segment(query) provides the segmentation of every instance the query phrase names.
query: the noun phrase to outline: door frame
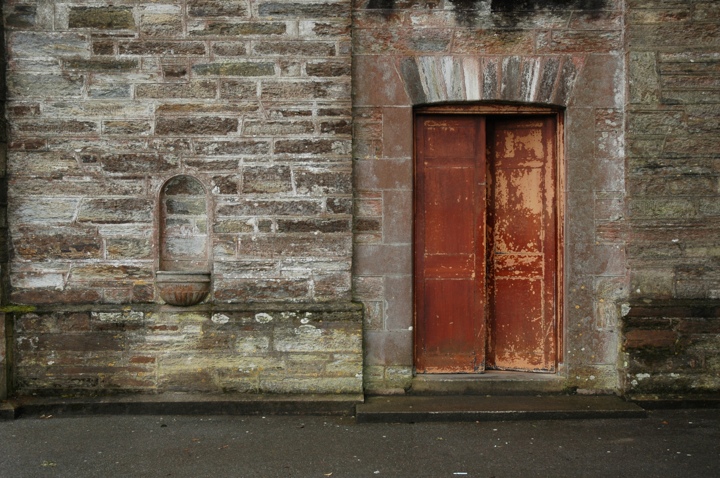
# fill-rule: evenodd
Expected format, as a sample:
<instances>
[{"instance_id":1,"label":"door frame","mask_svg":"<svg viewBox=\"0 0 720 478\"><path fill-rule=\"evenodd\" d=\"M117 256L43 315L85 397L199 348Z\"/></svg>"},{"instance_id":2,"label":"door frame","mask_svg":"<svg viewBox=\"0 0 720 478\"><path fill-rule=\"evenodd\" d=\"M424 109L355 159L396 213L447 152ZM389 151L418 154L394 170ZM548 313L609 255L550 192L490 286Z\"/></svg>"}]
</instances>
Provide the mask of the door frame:
<instances>
[{"instance_id":1,"label":"door frame","mask_svg":"<svg viewBox=\"0 0 720 478\"><path fill-rule=\"evenodd\" d=\"M556 232L556 276L555 292L556 296L555 339L555 372L550 373L558 373L564 360L564 339L565 281L564 269L565 255L565 234L566 174L564 151L564 108L549 106L493 102L495 103L451 104L416 106L413 111L413 191L418 180L417 176L416 125L416 117L423 114L443 115L512 116L543 115L555 117L556 126L556 180L555 184ZM413 373L417 374L416 368L418 353L418 314L416 308L416 290L413 286ZM415 193L413 193L413 225L417 219L418 207ZM412 247L412 258L416 253L416 228L413 226ZM413 259L413 284L416 276L416 261Z\"/></svg>"}]
</instances>

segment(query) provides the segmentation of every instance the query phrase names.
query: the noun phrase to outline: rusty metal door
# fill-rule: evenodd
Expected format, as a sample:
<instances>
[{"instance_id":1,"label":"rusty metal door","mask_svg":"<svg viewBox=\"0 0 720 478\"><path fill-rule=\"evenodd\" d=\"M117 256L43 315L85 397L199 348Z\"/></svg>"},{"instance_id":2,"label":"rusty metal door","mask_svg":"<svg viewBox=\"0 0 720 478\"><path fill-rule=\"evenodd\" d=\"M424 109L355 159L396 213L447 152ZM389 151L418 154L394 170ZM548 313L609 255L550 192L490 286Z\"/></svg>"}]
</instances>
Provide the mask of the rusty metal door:
<instances>
[{"instance_id":1,"label":"rusty metal door","mask_svg":"<svg viewBox=\"0 0 720 478\"><path fill-rule=\"evenodd\" d=\"M415 363L418 373L476 373L488 368L511 370L553 371L555 367L556 266L555 147L555 116L540 117L418 114L416 118L415 223Z\"/></svg>"}]
</instances>

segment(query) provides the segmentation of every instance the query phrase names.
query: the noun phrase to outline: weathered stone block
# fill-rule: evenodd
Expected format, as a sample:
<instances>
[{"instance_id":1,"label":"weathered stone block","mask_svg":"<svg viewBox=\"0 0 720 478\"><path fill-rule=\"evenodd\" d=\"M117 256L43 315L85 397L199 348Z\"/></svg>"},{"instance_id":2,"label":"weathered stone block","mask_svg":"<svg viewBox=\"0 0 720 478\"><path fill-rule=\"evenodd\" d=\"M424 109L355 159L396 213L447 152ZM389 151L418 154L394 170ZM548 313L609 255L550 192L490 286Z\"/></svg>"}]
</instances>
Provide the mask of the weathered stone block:
<instances>
[{"instance_id":1,"label":"weathered stone block","mask_svg":"<svg viewBox=\"0 0 720 478\"><path fill-rule=\"evenodd\" d=\"M266 16L284 18L323 18L344 17L349 15L349 4L341 3L303 3L265 2L258 5L258 14L262 17Z\"/></svg>"},{"instance_id":2,"label":"weathered stone block","mask_svg":"<svg viewBox=\"0 0 720 478\"><path fill-rule=\"evenodd\" d=\"M361 349L361 335L355 326L349 330L339 327L326 324L319 327L310 323L304 325L299 324L294 328L288 330L284 328L280 329L276 328L273 334L273 348L280 352L300 352L304 353L319 352L359 353Z\"/></svg>"},{"instance_id":3,"label":"weathered stone block","mask_svg":"<svg viewBox=\"0 0 720 478\"><path fill-rule=\"evenodd\" d=\"M663 199L633 199L630 201L629 208L631 216L635 218L676 218L696 216L696 207L693 201L683 198Z\"/></svg>"},{"instance_id":4,"label":"weathered stone block","mask_svg":"<svg viewBox=\"0 0 720 478\"><path fill-rule=\"evenodd\" d=\"M28 229L20 228L12 238L15 253L21 257L28 260L101 258L103 249L101 239L94 228L65 228L56 227L47 231L34 228Z\"/></svg>"},{"instance_id":5,"label":"weathered stone block","mask_svg":"<svg viewBox=\"0 0 720 478\"><path fill-rule=\"evenodd\" d=\"M52 91L54 96L61 97L81 97L84 81L84 76L80 75L65 75L61 76L53 74L27 73L17 73L15 74L10 74L7 81L7 85L9 93L14 96L27 98L32 97L45 97L48 91Z\"/></svg>"},{"instance_id":6,"label":"weathered stone block","mask_svg":"<svg viewBox=\"0 0 720 478\"><path fill-rule=\"evenodd\" d=\"M177 165L178 161L177 157L166 155L144 154L112 154L101 156L100 161L104 170L108 172L119 173L159 172L174 169Z\"/></svg>"},{"instance_id":7,"label":"weathered stone block","mask_svg":"<svg viewBox=\"0 0 720 478\"><path fill-rule=\"evenodd\" d=\"M206 23L202 29L196 28L189 30L190 35L195 36L241 37L245 36L276 35L282 35L286 33L287 27L285 23L277 22L248 22L240 23L215 21L211 21Z\"/></svg>"},{"instance_id":8,"label":"weathered stone block","mask_svg":"<svg viewBox=\"0 0 720 478\"><path fill-rule=\"evenodd\" d=\"M351 72L350 67L350 62L346 61L341 61L313 60L307 62L305 68L307 75L319 77L328 77L349 76Z\"/></svg>"},{"instance_id":9,"label":"weathered stone block","mask_svg":"<svg viewBox=\"0 0 720 478\"><path fill-rule=\"evenodd\" d=\"M133 29L135 26L132 9L128 7L115 7L107 6L105 7L72 7L69 12L68 23L69 28L84 28L104 30L129 29Z\"/></svg>"},{"instance_id":10,"label":"weathered stone block","mask_svg":"<svg viewBox=\"0 0 720 478\"><path fill-rule=\"evenodd\" d=\"M256 140L217 141L209 141L200 139L195 142L196 149L199 154L211 156L236 155L261 155L268 154L270 150L270 143L266 141Z\"/></svg>"},{"instance_id":11,"label":"weathered stone block","mask_svg":"<svg viewBox=\"0 0 720 478\"><path fill-rule=\"evenodd\" d=\"M183 12L179 5L161 5L154 5L144 6L139 8L139 16L140 20L139 29L144 36L160 36L162 37L175 35L177 31L182 31L183 27Z\"/></svg>"},{"instance_id":12,"label":"weathered stone block","mask_svg":"<svg viewBox=\"0 0 720 478\"><path fill-rule=\"evenodd\" d=\"M32 29L36 24L36 20L37 10L36 6L30 5L17 5L10 7L8 5L5 18L5 26L9 29Z\"/></svg>"},{"instance_id":13,"label":"weathered stone block","mask_svg":"<svg viewBox=\"0 0 720 478\"><path fill-rule=\"evenodd\" d=\"M108 223L152 222L153 212L153 202L143 199L127 198L125 199L94 199L84 200L79 209L77 217L77 222Z\"/></svg>"},{"instance_id":14,"label":"weathered stone block","mask_svg":"<svg viewBox=\"0 0 720 478\"><path fill-rule=\"evenodd\" d=\"M665 348L671 348L677 343L679 336L675 331L669 330L647 330L638 329L629 331L625 335L625 349L651 347L656 348L660 347Z\"/></svg>"},{"instance_id":15,"label":"weathered stone block","mask_svg":"<svg viewBox=\"0 0 720 478\"><path fill-rule=\"evenodd\" d=\"M273 167L246 167L243 171L242 193L258 193L267 194L278 193L291 193L293 190L291 180L292 178L290 168L286 166L277 166Z\"/></svg>"},{"instance_id":16,"label":"weathered stone block","mask_svg":"<svg viewBox=\"0 0 720 478\"><path fill-rule=\"evenodd\" d=\"M315 124L309 121L256 121L250 120L243 123L243 134L250 136L277 136L284 137L292 135L313 134L315 130Z\"/></svg>"},{"instance_id":17,"label":"weathered stone block","mask_svg":"<svg viewBox=\"0 0 720 478\"><path fill-rule=\"evenodd\" d=\"M277 231L281 233L283 232L296 233L305 233L312 232L327 233L350 232L350 219L324 219L277 219Z\"/></svg>"},{"instance_id":18,"label":"weathered stone block","mask_svg":"<svg viewBox=\"0 0 720 478\"><path fill-rule=\"evenodd\" d=\"M18 224L33 223L71 223L81 199L29 197L22 197L11 202L9 209L9 220L14 223Z\"/></svg>"},{"instance_id":19,"label":"weathered stone block","mask_svg":"<svg viewBox=\"0 0 720 478\"><path fill-rule=\"evenodd\" d=\"M246 257L269 258L273 257L294 258L325 257L348 257L351 252L351 238L347 234L342 236L332 235L326 236L294 234L290 235L260 236L240 237L239 254Z\"/></svg>"},{"instance_id":20,"label":"weathered stone block","mask_svg":"<svg viewBox=\"0 0 720 478\"><path fill-rule=\"evenodd\" d=\"M249 77L266 76L273 76L275 73L275 62L247 61L241 62L229 62L202 64L197 64L192 67L193 74L200 76L222 76L226 77L231 76Z\"/></svg>"},{"instance_id":21,"label":"weathered stone block","mask_svg":"<svg viewBox=\"0 0 720 478\"><path fill-rule=\"evenodd\" d=\"M222 302L236 303L239 302L251 302L281 300L303 300L308 298L309 292L309 285L307 281L302 280L266 279L261 280L255 279L243 279L241 280L235 280L229 283L216 284L216 291L214 295L215 299Z\"/></svg>"},{"instance_id":22,"label":"weathered stone block","mask_svg":"<svg viewBox=\"0 0 720 478\"><path fill-rule=\"evenodd\" d=\"M140 84L135 87L137 97L142 98L198 98L211 99L216 97L217 83L209 81L199 81L181 85L175 84Z\"/></svg>"},{"instance_id":23,"label":"weathered stone block","mask_svg":"<svg viewBox=\"0 0 720 478\"><path fill-rule=\"evenodd\" d=\"M183 135L187 134L194 135L224 135L232 132L236 132L238 128L238 120L234 118L208 117L180 117L166 118L162 117L157 119L156 126L156 133L162 135Z\"/></svg>"},{"instance_id":24,"label":"weathered stone block","mask_svg":"<svg viewBox=\"0 0 720 478\"><path fill-rule=\"evenodd\" d=\"M319 56L323 57L331 56L335 56L335 47L334 43L326 42L304 41L268 41L254 43L253 50L256 55L269 56L311 56L315 57Z\"/></svg>"},{"instance_id":25,"label":"weathered stone block","mask_svg":"<svg viewBox=\"0 0 720 478\"><path fill-rule=\"evenodd\" d=\"M88 36L82 34L70 33L38 32L17 32L10 35L9 40L10 48L12 48L13 55L19 58L26 57L35 57L39 56L50 57L59 57L80 55L81 56L88 56L90 49L90 44Z\"/></svg>"},{"instance_id":26,"label":"weathered stone block","mask_svg":"<svg viewBox=\"0 0 720 478\"><path fill-rule=\"evenodd\" d=\"M350 153L350 146L348 142L343 140L319 139L299 139L295 140L277 140L275 143L275 154L301 155L344 155Z\"/></svg>"},{"instance_id":27,"label":"weathered stone block","mask_svg":"<svg viewBox=\"0 0 720 478\"><path fill-rule=\"evenodd\" d=\"M188 15L198 17L204 17L227 16L237 18L247 16L248 12L246 2L239 0L197 0L188 6Z\"/></svg>"},{"instance_id":28,"label":"weathered stone block","mask_svg":"<svg viewBox=\"0 0 720 478\"><path fill-rule=\"evenodd\" d=\"M243 42L216 42L212 44L212 51L214 55L219 56L242 56L246 55L247 51L247 45Z\"/></svg>"},{"instance_id":29,"label":"weathered stone block","mask_svg":"<svg viewBox=\"0 0 720 478\"><path fill-rule=\"evenodd\" d=\"M345 170L301 169L299 168L294 171L294 177L297 193L303 195L351 194L352 190L352 184L351 171Z\"/></svg>"},{"instance_id":30,"label":"weathered stone block","mask_svg":"<svg viewBox=\"0 0 720 478\"><path fill-rule=\"evenodd\" d=\"M318 80L310 82L302 80L274 81L262 81L261 98L265 100L277 100L300 99L307 100L316 99L339 100L346 100L350 95L350 86L349 81L342 79L338 79L335 81L324 81Z\"/></svg>"},{"instance_id":31,"label":"weathered stone block","mask_svg":"<svg viewBox=\"0 0 720 478\"><path fill-rule=\"evenodd\" d=\"M165 41L149 40L137 41L134 40L130 41L122 41L118 42L118 52L122 55L159 55L168 56L179 55L177 56L201 55L205 55L205 44L198 41Z\"/></svg>"},{"instance_id":32,"label":"weathered stone block","mask_svg":"<svg viewBox=\"0 0 720 478\"><path fill-rule=\"evenodd\" d=\"M321 202L317 200L298 200L294 199L284 200L253 200L247 199L235 204L221 205L218 209L218 216L253 216L276 215L281 216L285 215L300 216L306 216L319 214L322 210Z\"/></svg>"}]
</instances>

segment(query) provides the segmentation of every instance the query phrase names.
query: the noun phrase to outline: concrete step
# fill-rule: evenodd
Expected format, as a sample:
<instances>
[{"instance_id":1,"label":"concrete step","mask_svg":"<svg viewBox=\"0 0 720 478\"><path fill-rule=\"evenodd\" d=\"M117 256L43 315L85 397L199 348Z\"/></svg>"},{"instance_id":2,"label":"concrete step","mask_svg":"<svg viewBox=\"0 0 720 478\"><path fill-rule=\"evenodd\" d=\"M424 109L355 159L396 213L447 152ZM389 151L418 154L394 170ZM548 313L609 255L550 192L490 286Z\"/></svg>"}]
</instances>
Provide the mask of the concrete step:
<instances>
[{"instance_id":1,"label":"concrete step","mask_svg":"<svg viewBox=\"0 0 720 478\"><path fill-rule=\"evenodd\" d=\"M451 396L409 396L383 396L367 397L365 403L356 405L356 420L360 423L380 422L385 423L401 423L451 421L484 421L517 420L620 418L645 418L647 413L641 407L615 396L484 396L469 395Z\"/></svg>"},{"instance_id":2,"label":"concrete step","mask_svg":"<svg viewBox=\"0 0 720 478\"><path fill-rule=\"evenodd\" d=\"M356 405L363 402L364 396L358 394L338 395L302 394L286 395L230 394L215 395L207 394L166 393L154 395L144 395L138 394L118 396L65 398L55 397L20 397L4 402L0 408L0 418L10 419L25 415L36 416L46 415L61 416L110 414L115 415L247 415L270 414L298 415L302 414L317 415L337 415L352 416Z\"/></svg>"},{"instance_id":3,"label":"concrete step","mask_svg":"<svg viewBox=\"0 0 720 478\"><path fill-rule=\"evenodd\" d=\"M525 395L548 394L559 394L569 392L565 388L565 378L556 374L520 372L487 371L481 374L419 374L413 378L409 394L414 395Z\"/></svg>"}]
</instances>

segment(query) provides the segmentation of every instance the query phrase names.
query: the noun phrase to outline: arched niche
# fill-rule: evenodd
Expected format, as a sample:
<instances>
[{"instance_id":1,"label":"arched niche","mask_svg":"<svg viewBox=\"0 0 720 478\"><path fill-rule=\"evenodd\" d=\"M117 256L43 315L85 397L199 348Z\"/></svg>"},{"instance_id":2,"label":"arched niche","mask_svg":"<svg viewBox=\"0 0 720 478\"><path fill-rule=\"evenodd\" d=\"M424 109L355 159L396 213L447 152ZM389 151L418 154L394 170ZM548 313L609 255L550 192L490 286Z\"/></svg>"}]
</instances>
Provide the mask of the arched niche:
<instances>
[{"instance_id":1,"label":"arched niche","mask_svg":"<svg viewBox=\"0 0 720 478\"><path fill-rule=\"evenodd\" d=\"M197 303L204 299L209 291L210 279L210 248L208 203L206 190L200 181L188 175L180 175L171 178L164 184L160 192L159 204L160 208L158 234L159 268L156 274L156 282L161 296L168 304L185 306Z\"/></svg>"}]
</instances>

